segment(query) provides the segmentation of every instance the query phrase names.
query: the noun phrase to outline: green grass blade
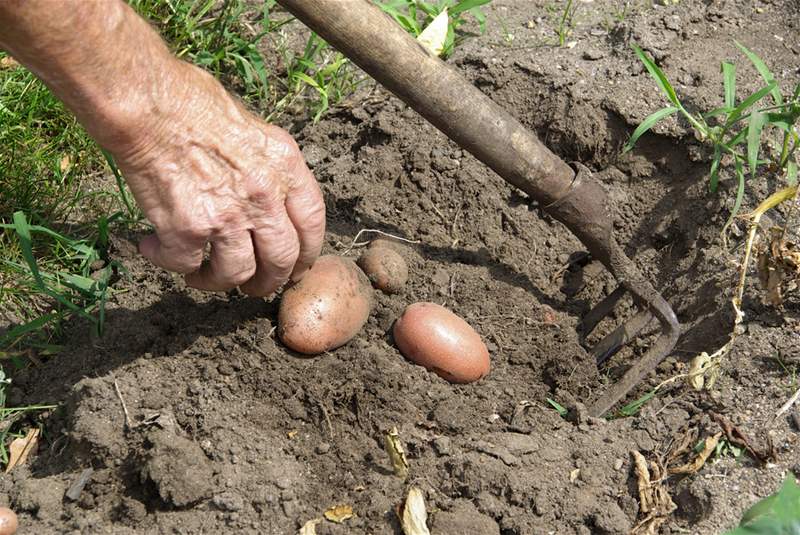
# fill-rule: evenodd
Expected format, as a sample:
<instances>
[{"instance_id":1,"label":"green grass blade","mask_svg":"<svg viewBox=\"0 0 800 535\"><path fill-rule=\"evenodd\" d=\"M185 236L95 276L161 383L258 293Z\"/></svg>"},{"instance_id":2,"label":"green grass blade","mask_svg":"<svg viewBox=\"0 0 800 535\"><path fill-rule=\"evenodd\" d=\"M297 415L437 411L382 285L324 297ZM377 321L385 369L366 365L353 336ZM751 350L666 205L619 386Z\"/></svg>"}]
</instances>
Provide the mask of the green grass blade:
<instances>
[{"instance_id":1,"label":"green grass blade","mask_svg":"<svg viewBox=\"0 0 800 535\"><path fill-rule=\"evenodd\" d=\"M483 5L487 4L492 0L463 0L448 10L449 14L454 17L461 13Z\"/></svg>"},{"instance_id":2,"label":"green grass blade","mask_svg":"<svg viewBox=\"0 0 800 535\"><path fill-rule=\"evenodd\" d=\"M561 417L566 417L569 411L565 407L561 405L553 399L547 398L547 402L556 410Z\"/></svg>"},{"instance_id":3,"label":"green grass blade","mask_svg":"<svg viewBox=\"0 0 800 535\"><path fill-rule=\"evenodd\" d=\"M633 44L632 47L634 51L646 68L661 90L674 105L680 107L680 103L674 89L663 72L637 45Z\"/></svg>"},{"instance_id":4,"label":"green grass blade","mask_svg":"<svg viewBox=\"0 0 800 535\"><path fill-rule=\"evenodd\" d=\"M726 127L732 126L743 114L743 113L759 100L768 94L776 86L774 81L752 94L738 105L731 113L727 120Z\"/></svg>"},{"instance_id":5,"label":"green grass blade","mask_svg":"<svg viewBox=\"0 0 800 535\"><path fill-rule=\"evenodd\" d=\"M738 132L735 136L724 145L726 148L731 149L744 141L747 133L747 129L743 129Z\"/></svg>"},{"instance_id":6,"label":"green grass blade","mask_svg":"<svg viewBox=\"0 0 800 535\"><path fill-rule=\"evenodd\" d=\"M793 113L789 112L771 112L766 114L767 122L785 132L790 133L793 126L797 119Z\"/></svg>"},{"instance_id":7,"label":"green grass blade","mask_svg":"<svg viewBox=\"0 0 800 535\"><path fill-rule=\"evenodd\" d=\"M758 164L758 158L761 142L761 136L763 128L766 122L766 116L757 110L752 112L748 125L747 136L747 151L748 165L751 173L751 177L755 177Z\"/></svg>"},{"instance_id":8,"label":"green grass blade","mask_svg":"<svg viewBox=\"0 0 800 535\"><path fill-rule=\"evenodd\" d=\"M14 227L18 235L22 254L38 285L43 288L44 284L35 259L33 255L31 234L29 225L23 212L18 211L13 214L13 221Z\"/></svg>"},{"instance_id":9,"label":"green grass blade","mask_svg":"<svg viewBox=\"0 0 800 535\"><path fill-rule=\"evenodd\" d=\"M724 229L728 228L738 213L742 203L745 189L745 178L743 166L740 157L735 157L735 168L738 181L738 184L735 202L731 214L725 224Z\"/></svg>"},{"instance_id":10,"label":"green grass blade","mask_svg":"<svg viewBox=\"0 0 800 535\"><path fill-rule=\"evenodd\" d=\"M713 110L702 115L702 117L706 120L717 116L727 114L731 112L733 108L726 106L716 108Z\"/></svg>"},{"instance_id":11,"label":"green grass blade","mask_svg":"<svg viewBox=\"0 0 800 535\"><path fill-rule=\"evenodd\" d=\"M772 84L772 89L770 90L775 104L782 105L783 101L780 89L775 82L774 76L760 57L745 47L737 41L735 41L736 46L747 56L761 76L764 81L768 84Z\"/></svg>"},{"instance_id":12,"label":"green grass blade","mask_svg":"<svg viewBox=\"0 0 800 535\"><path fill-rule=\"evenodd\" d=\"M728 62L723 62L721 66L723 75L723 79L725 96L725 106L731 109L735 107L736 81L735 74L735 65Z\"/></svg>"},{"instance_id":13,"label":"green grass blade","mask_svg":"<svg viewBox=\"0 0 800 535\"><path fill-rule=\"evenodd\" d=\"M656 395L657 391L655 389L650 391L641 397L637 399L626 405L620 409L620 415L624 417L634 416L641 408L645 404L652 399Z\"/></svg>"},{"instance_id":14,"label":"green grass blade","mask_svg":"<svg viewBox=\"0 0 800 535\"><path fill-rule=\"evenodd\" d=\"M23 324L16 326L5 333L0 339L0 347L8 347L14 344L15 342L29 333L39 330L50 322L56 319L60 315L57 313L48 313ZM5 355L3 352L0 352L0 356Z\"/></svg>"},{"instance_id":15,"label":"green grass blade","mask_svg":"<svg viewBox=\"0 0 800 535\"><path fill-rule=\"evenodd\" d=\"M663 119L677 112L679 108L672 106L663 108L649 115L636 129L633 133L623 149L623 154L631 150L640 137Z\"/></svg>"},{"instance_id":16,"label":"green grass blade","mask_svg":"<svg viewBox=\"0 0 800 535\"><path fill-rule=\"evenodd\" d=\"M798 164L793 160L789 160L787 163L786 179L789 186L793 186L797 184Z\"/></svg>"},{"instance_id":17,"label":"green grass blade","mask_svg":"<svg viewBox=\"0 0 800 535\"><path fill-rule=\"evenodd\" d=\"M719 174L719 166L721 161L722 153L720 146L716 145L715 148L710 171L710 175L709 188L711 192L716 192L718 186Z\"/></svg>"}]
</instances>

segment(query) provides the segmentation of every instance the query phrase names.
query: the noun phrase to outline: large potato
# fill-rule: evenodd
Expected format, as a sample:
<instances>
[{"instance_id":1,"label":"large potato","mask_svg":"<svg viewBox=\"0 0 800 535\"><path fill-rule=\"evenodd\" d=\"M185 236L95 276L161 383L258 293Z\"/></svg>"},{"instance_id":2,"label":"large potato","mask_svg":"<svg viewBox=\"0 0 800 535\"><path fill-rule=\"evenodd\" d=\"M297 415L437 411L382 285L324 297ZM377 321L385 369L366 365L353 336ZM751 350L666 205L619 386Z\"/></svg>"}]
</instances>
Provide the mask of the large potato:
<instances>
[{"instance_id":1,"label":"large potato","mask_svg":"<svg viewBox=\"0 0 800 535\"><path fill-rule=\"evenodd\" d=\"M394 323L393 334L396 345L406 358L432 371L449 382L458 383L467 383L476 381L489 373L490 361L488 350L476 331L461 318L446 308L434 303L421 302L408 306L400 318Z\"/></svg>"},{"instance_id":2,"label":"large potato","mask_svg":"<svg viewBox=\"0 0 800 535\"><path fill-rule=\"evenodd\" d=\"M278 316L278 334L282 342L291 349L304 354L315 355L343 345L355 336L367 320L372 304L372 292L369 281L352 260L333 255L327 255L319 258L301 280L283 293Z\"/></svg>"}]
</instances>

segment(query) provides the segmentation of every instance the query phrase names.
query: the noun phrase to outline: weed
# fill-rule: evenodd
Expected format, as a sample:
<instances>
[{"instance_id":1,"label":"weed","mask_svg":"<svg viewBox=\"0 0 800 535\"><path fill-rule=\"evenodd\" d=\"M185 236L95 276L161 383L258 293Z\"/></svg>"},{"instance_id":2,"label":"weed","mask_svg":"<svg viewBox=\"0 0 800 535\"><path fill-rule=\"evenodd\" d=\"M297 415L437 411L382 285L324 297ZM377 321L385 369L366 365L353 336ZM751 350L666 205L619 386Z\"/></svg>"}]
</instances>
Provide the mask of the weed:
<instances>
[{"instance_id":1,"label":"weed","mask_svg":"<svg viewBox=\"0 0 800 535\"><path fill-rule=\"evenodd\" d=\"M340 53L332 51L327 43L313 32L308 39L301 55L289 54L285 61L287 65L286 76L286 93L276 104L274 109L267 118L269 120L281 113L290 104L302 96L305 88L312 88L317 95L317 99L310 99L308 107L313 114L313 119L315 123L330 107L337 104L352 93L365 78L358 76L348 60Z\"/></svg>"},{"instance_id":2,"label":"weed","mask_svg":"<svg viewBox=\"0 0 800 535\"><path fill-rule=\"evenodd\" d=\"M797 164L794 154L800 140L794 126L800 116L800 83L797 84L790 98L784 99L772 73L758 56L737 42L737 47L746 55L759 73L766 85L741 101L737 101L735 64L723 62L721 66L724 90L724 105L707 113L695 115L688 112L662 70L637 46L633 46L635 52L671 104L649 115L634 132L624 148L625 152L632 149L638 139L660 121L678 112L687 120L697 133L700 140L710 143L713 153L708 186L712 192L717 189L722 161L726 156L732 160L738 183L735 203L727 225L731 222L738 212L743 199L747 177L756 178L760 166L777 175L784 174L786 182L790 185L796 184ZM783 137L780 154L768 154L769 160L760 159L763 138L769 126L779 130ZM758 103L769 95L775 105L758 107Z\"/></svg>"},{"instance_id":3,"label":"weed","mask_svg":"<svg viewBox=\"0 0 800 535\"><path fill-rule=\"evenodd\" d=\"M220 4L215 0L130 0L130 4L136 11L157 23L163 36L172 46L176 55L203 67L233 85L239 85L239 93L246 102L272 101L270 73L257 46L261 39L290 21L291 17L276 19L271 15L276 1L269 0L262 2L260 27L257 31L249 28L242 21L248 5L242 0L225 0Z\"/></svg>"},{"instance_id":4,"label":"weed","mask_svg":"<svg viewBox=\"0 0 800 535\"><path fill-rule=\"evenodd\" d=\"M486 18L480 7L488 3L492 0L438 0L434 2L428 2L420 0L384 0L377 2L381 9L393 18L414 37L418 37L430 22L445 9L449 10L448 30L443 49L442 56L447 57L451 55L454 49L464 37L457 29L467 22L465 15L469 14L477 21L481 32L485 31Z\"/></svg>"},{"instance_id":5,"label":"weed","mask_svg":"<svg viewBox=\"0 0 800 535\"><path fill-rule=\"evenodd\" d=\"M567 38L571 32L574 22L574 16L577 8L573 8L573 0L566 0L566 2L557 26L558 43L559 47L565 46Z\"/></svg>"},{"instance_id":6,"label":"weed","mask_svg":"<svg viewBox=\"0 0 800 535\"><path fill-rule=\"evenodd\" d=\"M58 348L51 345L49 336L43 339L41 335L48 333L47 326L59 326L64 319L76 315L89 321L95 328L98 334L102 333L105 317L104 306L108 295L110 279L119 266L116 262L107 263L106 247L108 242L109 221L105 218L100 219L95 240L79 240L62 235L44 226L30 225L24 213L18 210L13 216L13 223L0 225L0 229L15 231L23 263L12 259L3 259L4 267L16 273L19 280L24 281L19 285L30 292L50 298L54 304L51 310L43 313L33 314L34 318L7 331L0 336L0 346L7 349L0 353L0 357L11 357L16 355L8 350L17 346L22 339L33 333L40 334L39 340L29 342L44 350L53 351ZM41 235L53 242L59 265L66 269L42 270L34 255L33 234Z\"/></svg>"}]
</instances>

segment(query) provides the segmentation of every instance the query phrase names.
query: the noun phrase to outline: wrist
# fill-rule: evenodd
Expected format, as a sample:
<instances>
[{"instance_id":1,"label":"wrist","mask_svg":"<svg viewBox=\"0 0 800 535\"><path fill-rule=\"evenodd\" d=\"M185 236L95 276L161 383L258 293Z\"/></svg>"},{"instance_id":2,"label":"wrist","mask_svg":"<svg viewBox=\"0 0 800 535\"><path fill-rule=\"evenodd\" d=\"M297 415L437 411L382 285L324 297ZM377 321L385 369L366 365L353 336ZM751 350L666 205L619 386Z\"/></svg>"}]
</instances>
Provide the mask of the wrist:
<instances>
[{"instance_id":1,"label":"wrist","mask_svg":"<svg viewBox=\"0 0 800 535\"><path fill-rule=\"evenodd\" d=\"M235 138L238 131L242 131L251 117L228 93L213 76L200 68L171 57L160 68L158 83L149 84L153 90L133 93L130 98L131 105L118 106L111 102L104 116L106 134L99 142L127 166L140 166L169 151L184 151L195 145L211 145L222 142L219 137Z\"/></svg>"}]
</instances>

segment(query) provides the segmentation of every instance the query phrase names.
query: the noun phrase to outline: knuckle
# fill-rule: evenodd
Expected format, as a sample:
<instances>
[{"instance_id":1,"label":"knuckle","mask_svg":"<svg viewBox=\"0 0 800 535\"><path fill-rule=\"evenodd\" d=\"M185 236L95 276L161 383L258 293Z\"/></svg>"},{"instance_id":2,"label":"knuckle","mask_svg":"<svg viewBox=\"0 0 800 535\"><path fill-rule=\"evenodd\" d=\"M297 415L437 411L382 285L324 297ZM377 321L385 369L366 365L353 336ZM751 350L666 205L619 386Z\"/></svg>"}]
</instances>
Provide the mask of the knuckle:
<instances>
[{"instance_id":1,"label":"knuckle","mask_svg":"<svg viewBox=\"0 0 800 535\"><path fill-rule=\"evenodd\" d=\"M233 287L242 285L251 279L255 275L256 269L255 264L253 264L235 272L229 277L229 281Z\"/></svg>"},{"instance_id":2,"label":"knuckle","mask_svg":"<svg viewBox=\"0 0 800 535\"><path fill-rule=\"evenodd\" d=\"M275 268L281 271L289 272L298 259L300 250L299 243L294 240L291 244L277 250L272 253L271 258L271 262Z\"/></svg>"}]
</instances>

